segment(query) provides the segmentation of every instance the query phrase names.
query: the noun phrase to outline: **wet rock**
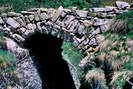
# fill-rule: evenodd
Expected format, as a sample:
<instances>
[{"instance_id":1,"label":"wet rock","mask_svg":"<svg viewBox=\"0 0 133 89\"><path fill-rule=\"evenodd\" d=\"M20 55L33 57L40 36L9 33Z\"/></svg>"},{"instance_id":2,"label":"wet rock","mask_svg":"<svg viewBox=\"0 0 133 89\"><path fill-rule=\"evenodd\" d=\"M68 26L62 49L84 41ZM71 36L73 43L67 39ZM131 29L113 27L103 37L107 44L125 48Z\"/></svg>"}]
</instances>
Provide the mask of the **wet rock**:
<instances>
[{"instance_id":1,"label":"wet rock","mask_svg":"<svg viewBox=\"0 0 133 89\"><path fill-rule=\"evenodd\" d=\"M8 18L6 22L8 24L14 28L16 28L20 27L20 24L12 18Z\"/></svg>"},{"instance_id":2,"label":"wet rock","mask_svg":"<svg viewBox=\"0 0 133 89\"><path fill-rule=\"evenodd\" d=\"M130 7L129 3L122 1L116 1L116 5L119 9L128 8Z\"/></svg>"}]
</instances>

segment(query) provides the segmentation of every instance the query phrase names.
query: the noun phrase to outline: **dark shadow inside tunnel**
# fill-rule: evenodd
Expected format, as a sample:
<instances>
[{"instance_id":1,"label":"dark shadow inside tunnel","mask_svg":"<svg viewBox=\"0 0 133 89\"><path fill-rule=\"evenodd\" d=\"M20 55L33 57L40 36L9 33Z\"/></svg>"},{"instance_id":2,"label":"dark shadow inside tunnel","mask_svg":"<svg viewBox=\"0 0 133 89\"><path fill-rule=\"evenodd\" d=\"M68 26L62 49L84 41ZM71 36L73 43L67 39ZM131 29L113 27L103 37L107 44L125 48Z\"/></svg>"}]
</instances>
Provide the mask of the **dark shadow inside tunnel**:
<instances>
[{"instance_id":1,"label":"dark shadow inside tunnel","mask_svg":"<svg viewBox=\"0 0 133 89\"><path fill-rule=\"evenodd\" d=\"M28 49L34 63L37 69L39 74L42 81L42 89L76 89L74 83L74 82L70 73L69 68L66 61L63 60L62 57L61 53L62 51L61 47L63 42L64 41L51 35L48 35L40 33L36 33L28 37L24 43L24 47Z\"/></svg>"}]
</instances>

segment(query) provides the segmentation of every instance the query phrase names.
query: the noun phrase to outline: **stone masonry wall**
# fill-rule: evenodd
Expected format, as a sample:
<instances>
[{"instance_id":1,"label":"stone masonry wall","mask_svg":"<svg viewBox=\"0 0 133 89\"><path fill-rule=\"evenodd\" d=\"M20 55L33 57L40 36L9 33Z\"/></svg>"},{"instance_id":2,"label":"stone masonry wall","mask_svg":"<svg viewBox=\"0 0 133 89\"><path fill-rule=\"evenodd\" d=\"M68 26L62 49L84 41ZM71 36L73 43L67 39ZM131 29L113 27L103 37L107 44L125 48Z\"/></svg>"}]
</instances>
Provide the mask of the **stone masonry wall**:
<instances>
[{"instance_id":1,"label":"stone masonry wall","mask_svg":"<svg viewBox=\"0 0 133 89\"><path fill-rule=\"evenodd\" d=\"M10 38L17 42L21 49L23 44L23 43L27 37L36 32L46 33L47 34L51 34L59 38L64 39L64 41L68 41L73 43L75 47L76 47L82 51L86 55L91 51L89 50L95 48L98 44L98 40L96 36L97 34L105 32L109 30L110 25L113 20L113 18L117 15L121 13L126 12L130 10L133 10L128 3L119 1L117 1L116 4L116 6L107 6L103 8L91 8L88 10L87 11L79 10L75 8L70 9L66 9L61 6L57 9L49 8L32 8L26 11L21 11L21 13L11 12L6 13L2 13L0 16L0 32L2 32L6 35L5 36ZM22 56L23 58L23 54L22 52L19 56L21 57ZM11 47L11 45L7 47L10 49ZM21 51L19 50L15 50L19 52Z\"/></svg>"}]
</instances>

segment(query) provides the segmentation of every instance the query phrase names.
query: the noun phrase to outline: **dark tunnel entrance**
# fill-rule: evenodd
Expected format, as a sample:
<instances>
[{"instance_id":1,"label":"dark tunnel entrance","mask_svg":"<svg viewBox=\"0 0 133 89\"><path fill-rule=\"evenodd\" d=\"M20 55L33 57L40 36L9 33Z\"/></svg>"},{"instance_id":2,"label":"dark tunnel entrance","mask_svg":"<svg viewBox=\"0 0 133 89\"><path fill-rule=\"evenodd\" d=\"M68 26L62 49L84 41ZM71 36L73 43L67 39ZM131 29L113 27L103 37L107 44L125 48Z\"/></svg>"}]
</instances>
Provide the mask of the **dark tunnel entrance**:
<instances>
[{"instance_id":1,"label":"dark tunnel entrance","mask_svg":"<svg viewBox=\"0 0 133 89\"><path fill-rule=\"evenodd\" d=\"M61 45L62 47L63 40L62 40L51 35L48 35L40 33L36 33L28 37L24 43L24 47L28 49L29 49L30 56L31 56L34 63L37 69L39 74L42 81L42 89L76 89L74 83L74 82L70 73L69 68L66 62L62 58L61 51L62 53Z\"/></svg>"}]
</instances>

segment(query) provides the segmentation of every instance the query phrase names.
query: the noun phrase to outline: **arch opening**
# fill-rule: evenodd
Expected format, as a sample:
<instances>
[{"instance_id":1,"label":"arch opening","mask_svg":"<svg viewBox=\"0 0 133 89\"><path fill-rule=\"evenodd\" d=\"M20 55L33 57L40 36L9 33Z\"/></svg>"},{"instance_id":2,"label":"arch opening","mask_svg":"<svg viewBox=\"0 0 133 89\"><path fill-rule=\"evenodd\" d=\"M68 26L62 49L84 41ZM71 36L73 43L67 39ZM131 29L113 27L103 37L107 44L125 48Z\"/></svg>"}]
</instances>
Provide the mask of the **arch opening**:
<instances>
[{"instance_id":1,"label":"arch opening","mask_svg":"<svg viewBox=\"0 0 133 89\"><path fill-rule=\"evenodd\" d=\"M64 40L55 37L51 35L48 35L40 33L34 33L34 34L30 36L26 39L24 43L24 47L28 49L31 57L38 71L38 73L42 81L42 89L76 89L75 86L73 79L69 70L69 68L66 61L64 60L63 59L61 54L62 50L61 48L63 41Z\"/></svg>"}]
</instances>

